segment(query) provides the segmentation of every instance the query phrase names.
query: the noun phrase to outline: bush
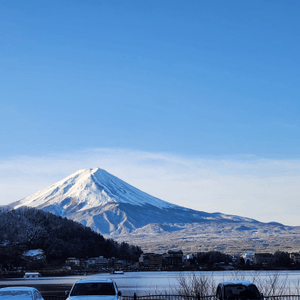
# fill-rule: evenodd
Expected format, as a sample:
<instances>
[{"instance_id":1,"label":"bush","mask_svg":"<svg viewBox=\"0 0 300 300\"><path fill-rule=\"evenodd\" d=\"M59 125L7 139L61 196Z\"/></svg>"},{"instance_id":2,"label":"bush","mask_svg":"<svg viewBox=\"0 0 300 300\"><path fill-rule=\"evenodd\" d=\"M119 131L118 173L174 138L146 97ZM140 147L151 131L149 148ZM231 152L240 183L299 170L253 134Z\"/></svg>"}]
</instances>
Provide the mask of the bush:
<instances>
[{"instance_id":1,"label":"bush","mask_svg":"<svg viewBox=\"0 0 300 300\"><path fill-rule=\"evenodd\" d=\"M282 277L280 272L249 272L249 273L237 271L238 272L233 272L228 276L224 274L224 281L231 280L248 280L254 283L258 288L261 293L265 296L300 295L300 278L295 284L291 285L287 274ZM201 296L208 296L215 295L218 282L216 282L212 274L208 275L201 273L199 275L194 273L190 276L186 276L185 277L183 273L178 279L178 285L174 290L178 295L187 296L195 296L199 294Z\"/></svg>"}]
</instances>

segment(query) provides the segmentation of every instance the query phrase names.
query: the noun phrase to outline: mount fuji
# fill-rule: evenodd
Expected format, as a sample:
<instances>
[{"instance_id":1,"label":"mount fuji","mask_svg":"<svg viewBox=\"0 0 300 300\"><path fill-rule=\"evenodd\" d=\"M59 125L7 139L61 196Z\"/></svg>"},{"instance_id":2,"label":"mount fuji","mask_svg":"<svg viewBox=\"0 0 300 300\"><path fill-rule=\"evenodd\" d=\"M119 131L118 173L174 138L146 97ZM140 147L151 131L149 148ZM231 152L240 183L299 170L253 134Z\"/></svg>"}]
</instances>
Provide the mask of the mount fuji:
<instances>
[{"instance_id":1,"label":"mount fuji","mask_svg":"<svg viewBox=\"0 0 300 300\"><path fill-rule=\"evenodd\" d=\"M172 230L175 224L191 223L215 220L216 221L223 221L227 220L256 222L254 220L217 213L210 214L189 209L172 204L149 195L126 183L118 178L99 168L80 170L47 188L35 193L30 196L11 204L10 207L16 209L22 206L33 207L47 211L59 216L66 217L72 219L92 228L95 231L104 234L116 235L133 232L151 224L158 224L164 230Z\"/></svg>"},{"instance_id":2,"label":"mount fuji","mask_svg":"<svg viewBox=\"0 0 300 300\"><path fill-rule=\"evenodd\" d=\"M253 237L258 238L259 243L267 237L274 236L278 237L281 232L285 234L293 228L276 223L262 223L253 219L219 213L208 213L194 210L172 204L149 195L130 185L118 178L99 168L80 170L60 181L19 201L9 204L10 208L16 209L23 206L34 207L79 222L97 232L118 240L133 242L143 246L146 250L160 250L170 246L175 247L180 245L181 248L188 245L190 250L194 249L194 244L199 244L199 240L206 241L215 250L225 245L227 241L234 239L241 242L241 236L248 238ZM214 237L218 238L218 242L214 241Z\"/></svg>"}]
</instances>

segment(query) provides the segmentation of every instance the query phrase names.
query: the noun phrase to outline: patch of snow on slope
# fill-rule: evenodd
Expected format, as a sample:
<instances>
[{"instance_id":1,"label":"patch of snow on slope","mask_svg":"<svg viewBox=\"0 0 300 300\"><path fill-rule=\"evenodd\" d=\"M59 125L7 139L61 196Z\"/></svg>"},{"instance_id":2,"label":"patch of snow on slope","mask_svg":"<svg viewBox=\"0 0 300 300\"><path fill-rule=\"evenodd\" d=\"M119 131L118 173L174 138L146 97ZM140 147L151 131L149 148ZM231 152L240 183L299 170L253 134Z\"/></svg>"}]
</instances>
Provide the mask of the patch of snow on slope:
<instances>
[{"instance_id":1,"label":"patch of snow on slope","mask_svg":"<svg viewBox=\"0 0 300 300\"><path fill-rule=\"evenodd\" d=\"M37 249L33 250L29 250L23 253L24 256L31 256L44 255L44 251L41 249Z\"/></svg>"}]
</instances>

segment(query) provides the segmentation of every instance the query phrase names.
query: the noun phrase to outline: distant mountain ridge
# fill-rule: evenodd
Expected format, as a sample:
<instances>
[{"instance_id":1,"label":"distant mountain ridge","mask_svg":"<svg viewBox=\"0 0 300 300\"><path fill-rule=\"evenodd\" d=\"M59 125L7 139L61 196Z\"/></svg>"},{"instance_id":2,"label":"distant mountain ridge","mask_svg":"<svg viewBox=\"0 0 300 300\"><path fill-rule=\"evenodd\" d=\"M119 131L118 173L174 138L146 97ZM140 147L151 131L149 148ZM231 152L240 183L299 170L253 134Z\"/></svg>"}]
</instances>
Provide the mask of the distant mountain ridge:
<instances>
[{"instance_id":1,"label":"distant mountain ridge","mask_svg":"<svg viewBox=\"0 0 300 300\"><path fill-rule=\"evenodd\" d=\"M263 223L249 218L219 213L209 213L190 209L172 204L145 193L103 170L99 168L80 170L60 181L19 201L13 203L8 206L15 209L23 206L34 207L78 222L107 237L112 237L120 242L124 241L143 246L145 250L159 250L182 247L195 251L206 243L208 250L221 249L229 249L234 250L233 241L238 249L244 238L244 244L250 245L246 249L268 249L268 240L272 239L274 247L284 246L289 247L288 243L293 244L293 248L300 246L300 227L288 227L278 223Z\"/></svg>"}]
</instances>

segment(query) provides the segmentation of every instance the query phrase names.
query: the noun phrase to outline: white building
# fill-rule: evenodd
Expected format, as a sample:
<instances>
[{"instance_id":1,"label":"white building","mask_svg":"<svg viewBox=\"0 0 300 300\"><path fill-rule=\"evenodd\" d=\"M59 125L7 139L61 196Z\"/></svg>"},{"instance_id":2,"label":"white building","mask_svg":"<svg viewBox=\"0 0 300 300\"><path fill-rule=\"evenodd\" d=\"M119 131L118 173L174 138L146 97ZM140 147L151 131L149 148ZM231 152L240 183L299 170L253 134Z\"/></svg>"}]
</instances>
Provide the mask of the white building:
<instances>
[{"instance_id":1,"label":"white building","mask_svg":"<svg viewBox=\"0 0 300 300\"><path fill-rule=\"evenodd\" d=\"M246 264L247 262L248 260L250 264L252 264L254 260L255 255L250 253L246 253L242 256Z\"/></svg>"}]
</instances>

